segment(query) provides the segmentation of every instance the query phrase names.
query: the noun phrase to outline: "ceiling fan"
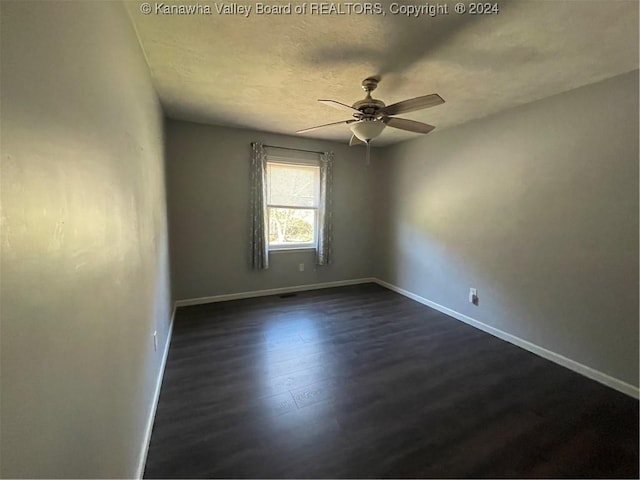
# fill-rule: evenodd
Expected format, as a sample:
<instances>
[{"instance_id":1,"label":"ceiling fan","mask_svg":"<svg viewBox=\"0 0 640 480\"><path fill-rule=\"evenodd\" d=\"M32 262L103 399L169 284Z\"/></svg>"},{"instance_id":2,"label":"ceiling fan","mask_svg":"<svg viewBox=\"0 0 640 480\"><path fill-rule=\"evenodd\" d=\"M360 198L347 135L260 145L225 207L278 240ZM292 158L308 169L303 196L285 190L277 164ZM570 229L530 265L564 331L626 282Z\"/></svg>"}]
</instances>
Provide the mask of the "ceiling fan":
<instances>
[{"instance_id":1,"label":"ceiling fan","mask_svg":"<svg viewBox=\"0 0 640 480\"><path fill-rule=\"evenodd\" d=\"M387 106L380 100L372 98L371 94L377 87L381 77L367 77L362 83L362 88L366 93L366 97L350 106L334 100L327 100L319 99L318 102L343 110L349 111L354 118L330 123L297 131L298 134L305 133L324 127L341 124L351 125L352 136L349 145L366 144L367 148L367 161L369 161L370 153L370 142L381 134L386 126L417 133L427 134L435 128L431 125L412 120L394 117L394 115L410 112L440 105L445 101L437 94L431 94L406 100Z\"/></svg>"}]
</instances>

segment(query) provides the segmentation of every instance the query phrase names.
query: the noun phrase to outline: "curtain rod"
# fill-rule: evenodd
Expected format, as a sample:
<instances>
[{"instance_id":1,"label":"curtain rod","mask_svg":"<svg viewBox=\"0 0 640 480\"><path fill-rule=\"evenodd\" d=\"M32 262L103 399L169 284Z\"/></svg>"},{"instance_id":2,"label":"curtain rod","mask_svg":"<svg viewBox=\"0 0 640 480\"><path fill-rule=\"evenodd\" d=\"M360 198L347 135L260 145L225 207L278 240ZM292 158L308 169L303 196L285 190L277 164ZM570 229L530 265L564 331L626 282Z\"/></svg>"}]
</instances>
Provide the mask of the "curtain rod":
<instances>
[{"instance_id":1,"label":"curtain rod","mask_svg":"<svg viewBox=\"0 0 640 480\"><path fill-rule=\"evenodd\" d=\"M309 150L295 148L283 147L265 144L263 144L263 147L270 148L275 148L288 150L295 151L305 152L309 153L313 153L321 155L325 154L327 152L324 152Z\"/></svg>"}]
</instances>

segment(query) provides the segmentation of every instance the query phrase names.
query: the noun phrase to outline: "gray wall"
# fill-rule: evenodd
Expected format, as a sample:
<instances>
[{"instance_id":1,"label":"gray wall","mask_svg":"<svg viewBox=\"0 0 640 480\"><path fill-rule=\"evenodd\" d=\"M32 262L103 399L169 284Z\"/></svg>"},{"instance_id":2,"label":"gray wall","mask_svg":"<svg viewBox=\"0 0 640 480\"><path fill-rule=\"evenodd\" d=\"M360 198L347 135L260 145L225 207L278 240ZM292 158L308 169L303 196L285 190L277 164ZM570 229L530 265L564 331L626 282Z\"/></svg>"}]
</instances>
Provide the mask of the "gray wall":
<instances>
[{"instance_id":1,"label":"gray wall","mask_svg":"<svg viewBox=\"0 0 640 480\"><path fill-rule=\"evenodd\" d=\"M2 215L1 462L1 477L92 477L129 478L135 475L170 318L166 214L163 163L163 135L162 114L136 37L122 3L116 2L1 2L2 78ZM152 331L158 330L159 351L154 353Z\"/></svg>"},{"instance_id":2,"label":"gray wall","mask_svg":"<svg viewBox=\"0 0 640 480\"><path fill-rule=\"evenodd\" d=\"M364 149L335 143L237 129L217 127L177 121L167 121L167 168L169 217L171 245L172 284L175 299L185 299L232 293L367 277L372 275L371 256L372 241L370 233L373 215L372 169L366 166ZM269 270L252 272L249 265L250 199L249 190L251 141L259 141L278 146L335 152L334 173L334 264L315 268L313 251L271 253ZM298 263L305 263L305 272L298 271Z\"/></svg>"},{"instance_id":3,"label":"gray wall","mask_svg":"<svg viewBox=\"0 0 640 480\"><path fill-rule=\"evenodd\" d=\"M374 164L378 194L376 208L383 220L376 230L382 259L375 274L382 279L456 311L637 386L638 380L638 71L558 95L455 128L435 132L427 137L387 148ZM479 288L479 307L468 303L469 286Z\"/></svg>"}]
</instances>

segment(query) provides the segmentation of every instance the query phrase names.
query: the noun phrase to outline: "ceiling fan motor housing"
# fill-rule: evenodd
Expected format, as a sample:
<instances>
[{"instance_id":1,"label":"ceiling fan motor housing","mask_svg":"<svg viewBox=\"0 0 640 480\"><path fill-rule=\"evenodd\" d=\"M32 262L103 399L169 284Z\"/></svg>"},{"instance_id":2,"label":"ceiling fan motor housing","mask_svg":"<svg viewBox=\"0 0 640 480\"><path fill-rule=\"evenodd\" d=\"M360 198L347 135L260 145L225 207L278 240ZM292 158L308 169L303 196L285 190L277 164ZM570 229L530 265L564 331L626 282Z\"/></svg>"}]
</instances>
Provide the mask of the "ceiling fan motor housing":
<instances>
[{"instance_id":1,"label":"ceiling fan motor housing","mask_svg":"<svg viewBox=\"0 0 640 480\"><path fill-rule=\"evenodd\" d=\"M361 84L363 89L367 94L365 99L355 102L352 107L355 109L359 110L365 115L360 117L356 113L353 117L360 118L375 117L380 110L385 107L384 102L371 97L371 92L376 89L379 81L379 77L367 77Z\"/></svg>"},{"instance_id":2,"label":"ceiling fan motor housing","mask_svg":"<svg viewBox=\"0 0 640 480\"><path fill-rule=\"evenodd\" d=\"M358 101L353 104L353 108L361 111L365 117L375 117L380 110L385 107L385 103L380 100L369 97ZM357 117L357 114L354 114L354 117Z\"/></svg>"}]
</instances>

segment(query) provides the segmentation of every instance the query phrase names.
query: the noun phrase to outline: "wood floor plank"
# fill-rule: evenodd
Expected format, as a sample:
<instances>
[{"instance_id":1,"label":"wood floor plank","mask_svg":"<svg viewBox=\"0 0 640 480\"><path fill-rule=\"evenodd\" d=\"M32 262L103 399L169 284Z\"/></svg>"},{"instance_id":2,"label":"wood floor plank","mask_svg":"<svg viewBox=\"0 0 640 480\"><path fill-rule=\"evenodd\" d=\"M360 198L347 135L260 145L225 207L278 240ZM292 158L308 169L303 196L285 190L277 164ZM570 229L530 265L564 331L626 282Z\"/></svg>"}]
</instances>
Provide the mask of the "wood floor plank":
<instances>
[{"instance_id":1,"label":"wood floor plank","mask_svg":"<svg viewBox=\"0 0 640 480\"><path fill-rule=\"evenodd\" d=\"M638 478L639 420L638 401L377 285L369 284L304 292L284 298L273 296L178 308L145 470L145 478Z\"/></svg>"}]
</instances>

